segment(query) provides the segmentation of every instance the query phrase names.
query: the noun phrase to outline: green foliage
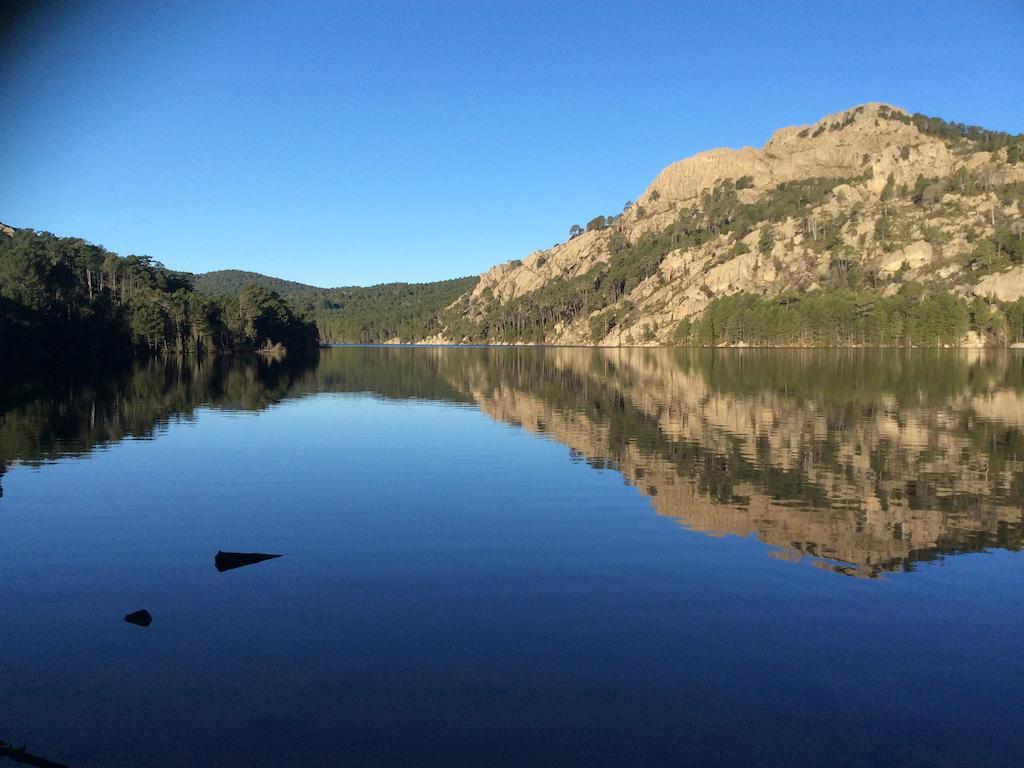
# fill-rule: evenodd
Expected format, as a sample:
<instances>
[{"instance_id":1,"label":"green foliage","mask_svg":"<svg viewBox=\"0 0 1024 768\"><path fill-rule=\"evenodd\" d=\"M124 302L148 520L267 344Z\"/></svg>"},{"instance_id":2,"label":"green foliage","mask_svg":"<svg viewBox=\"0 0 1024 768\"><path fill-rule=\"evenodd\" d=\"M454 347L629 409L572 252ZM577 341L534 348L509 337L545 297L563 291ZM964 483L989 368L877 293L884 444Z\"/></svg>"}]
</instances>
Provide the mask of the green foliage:
<instances>
[{"instance_id":1,"label":"green foliage","mask_svg":"<svg viewBox=\"0 0 1024 768\"><path fill-rule=\"evenodd\" d=\"M913 188L911 194L912 201L916 204L920 204L923 202L924 190L929 186L929 179L920 174L919 174L916 180Z\"/></svg>"},{"instance_id":2,"label":"green foliage","mask_svg":"<svg viewBox=\"0 0 1024 768\"><path fill-rule=\"evenodd\" d=\"M894 196L895 182L894 174L890 173L881 193L881 201L889 201Z\"/></svg>"},{"instance_id":3,"label":"green foliage","mask_svg":"<svg viewBox=\"0 0 1024 768\"><path fill-rule=\"evenodd\" d=\"M239 270L218 270L192 276L194 288L197 292L210 296L226 295L237 296L245 286L252 284L261 286L284 296L294 296L322 290L314 286L273 277L254 272Z\"/></svg>"},{"instance_id":4,"label":"green foliage","mask_svg":"<svg viewBox=\"0 0 1024 768\"><path fill-rule=\"evenodd\" d=\"M988 130L978 126L948 121L918 113L909 116L889 109L883 106L879 111L880 117L913 125L924 134L937 137L953 143L960 142L967 142L977 150L992 152L1005 147L1021 147L1024 142L1024 134L1010 134L1005 132Z\"/></svg>"},{"instance_id":5,"label":"green foliage","mask_svg":"<svg viewBox=\"0 0 1024 768\"><path fill-rule=\"evenodd\" d=\"M944 233L940 227L924 224L921 229L922 237L931 244L936 245L941 245L948 241L949 237Z\"/></svg>"},{"instance_id":6,"label":"green foliage","mask_svg":"<svg viewBox=\"0 0 1024 768\"><path fill-rule=\"evenodd\" d=\"M1009 261L1015 264L1024 263L1024 233L1018 220L1016 230L1006 221L1002 221L997 224L991 237L994 242L997 255L1006 254Z\"/></svg>"},{"instance_id":7,"label":"green foliage","mask_svg":"<svg viewBox=\"0 0 1024 768\"><path fill-rule=\"evenodd\" d=\"M0 236L0 358L28 364L59 356L119 356L142 352L183 353L255 348L268 340L296 349L316 345L316 327L293 313L276 294L266 289L261 301L275 307L276 321L261 328L260 339L247 330L240 314L243 304L237 299L208 297L193 290L191 276L170 271L148 257L120 256L77 238L59 238L51 234L22 229Z\"/></svg>"},{"instance_id":8,"label":"green foliage","mask_svg":"<svg viewBox=\"0 0 1024 768\"><path fill-rule=\"evenodd\" d=\"M314 318L321 340L330 343L381 343L397 337L405 341L417 341L440 331L440 316L444 308L475 286L479 278L470 277L419 284L395 283L366 287L321 288L282 280L248 272L223 271L203 274L195 277L197 289L205 292L238 295L244 285L252 283L273 289Z\"/></svg>"},{"instance_id":9,"label":"green foliage","mask_svg":"<svg viewBox=\"0 0 1024 768\"><path fill-rule=\"evenodd\" d=\"M963 300L949 294L919 295L912 289L891 298L847 289L767 299L751 294L738 294L713 300L702 316L686 330L679 333L679 342L710 346L740 343L756 346L932 346L955 345L971 327L971 307Z\"/></svg>"},{"instance_id":10,"label":"green foliage","mask_svg":"<svg viewBox=\"0 0 1024 768\"><path fill-rule=\"evenodd\" d=\"M990 235L976 240L971 260L975 268L997 269L1012 265L1024 263L1024 233L1019 222L1013 227L1009 221L999 221Z\"/></svg>"},{"instance_id":11,"label":"green foliage","mask_svg":"<svg viewBox=\"0 0 1024 768\"><path fill-rule=\"evenodd\" d=\"M730 258L745 254L750 252L750 248L741 240L736 240L729 252L729 256Z\"/></svg>"},{"instance_id":12,"label":"green foliage","mask_svg":"<svg viewBox=\"0 0 1024 768\"><path fill-rule=\"evenodd\" d=\"M599 314L591 317L588 324L589 336L591 342L596 343L602 340L609 330L608 319L607 314Z\"/></svg>"},{"instance_id":13,"label":"green foliage","mask_svg":"<svg viewBox=\"0 0 1024 768\"><path fill-rule=\"evenodd\" d=\"M691 339L693 322L689 317L685 317L678 324L672 335L672 340L674 344L681 345L689 343Z\"/></svg>"},{"instance_id":14,"label":"green foliage","mask_svg":"<svg viewBox=\"0 0 1024 768\"><path fill-rule=\"evenodd\" d=\"M586 231L597 231L605 229L608 225L608 222L605 216L600 215L589 221L586 227Z\"/></svg>"},{"instance_id":15,"label":"green foliage","mask_svg":"<svg viewBox=\"0 0 1024 768\"><path fill-rule=\"evenodd\" d=\"M249 284L242 289L236 303L229 304L236 333L244 346L257 347L281 343L288 347L303 345L303 336L309 334L306 324L296 316L287 302L276 292L259 285Z\"/></svg>"},{"instance_id":16,"label":"green foliage","mask_svg":"<svg viewBox=\"0 0 1024 768\"><path fill-rule=\"evenodd\" d=\"M892 217L885 215L876 218L874 229L874 233L875 239L883 243L891 239L893 234Z\"/></svg>"},{"instance_id":17,"label":"green foliage","mask_svg":"<svg viewBox=\"0 0 1024 768\"><path fill-rule=\"evenodd\" d=\"M442 331L445 308L461 296L472 290L478 282L479 277L467 277L421 284L392 283L365 288L331 289L331 309L316 310L315 317L322 339L334 343L378 343L397 338L407 341L417 341Z\"/></svg>"},{"instance_id":18,"label":"green foliage","mask_svg":"<svg viewBox=\"0 0 1024 768\"><path fill-rule=\"evenodd\" d=\"M1024 297L1006 306L1004 314L1007 329L1008 343L1017 343L1024 342Z\"/></svg>"},{"instance_id":19,"label":"green foliage","mask_svg":"<svg viewBox=\"0 0 1024 768\"><path fill-rule=\"evenodd\" d=\"M992 316L992 307L983 299L976 296L969 306L970 322L972 328L985 330L989 329Z\"/></svg>"}]
</instances>

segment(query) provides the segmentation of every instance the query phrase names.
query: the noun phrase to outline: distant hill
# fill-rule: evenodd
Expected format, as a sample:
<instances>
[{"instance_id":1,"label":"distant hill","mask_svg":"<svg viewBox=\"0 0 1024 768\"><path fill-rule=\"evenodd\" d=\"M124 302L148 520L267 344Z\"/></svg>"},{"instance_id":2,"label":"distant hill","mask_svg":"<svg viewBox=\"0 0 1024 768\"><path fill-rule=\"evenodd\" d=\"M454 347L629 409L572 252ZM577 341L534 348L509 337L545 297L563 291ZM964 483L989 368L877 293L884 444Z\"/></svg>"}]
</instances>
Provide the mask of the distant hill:
<instances>
[{"instance_id":1,"label":"distant hill","mask_svg":"<svg viewBox=\"0 0 1024 768\"><path fill-rule=\"evenodd\" d=\"M238 295L243 287L248 284L255 284L277 292L283 296L287 296L302 291L312 291L321 290L314 286L272 277L258 273L241 270L228 269L215 271L194 275L193 279L194 289L199 292L208 295Z\"/></svg>"},{"instance_id":2,"label":"distant hill","mask_svg":"<svg viewBox=\"0 0 1024 768\"><path fill-rule=\"evenodd\" d=\"M479 277L465 277L427 283L390 283L367 287L347 287L323 288L240 270L221 270L193 276L195 290L203 294L236 296L246 285L254 284L277 292L316 321L322 341L337 343L381 343L398 339L405 341L418 341L442 331L440 317L443 311L458 298L473 289Z\"/></svg>"}]
</instances>

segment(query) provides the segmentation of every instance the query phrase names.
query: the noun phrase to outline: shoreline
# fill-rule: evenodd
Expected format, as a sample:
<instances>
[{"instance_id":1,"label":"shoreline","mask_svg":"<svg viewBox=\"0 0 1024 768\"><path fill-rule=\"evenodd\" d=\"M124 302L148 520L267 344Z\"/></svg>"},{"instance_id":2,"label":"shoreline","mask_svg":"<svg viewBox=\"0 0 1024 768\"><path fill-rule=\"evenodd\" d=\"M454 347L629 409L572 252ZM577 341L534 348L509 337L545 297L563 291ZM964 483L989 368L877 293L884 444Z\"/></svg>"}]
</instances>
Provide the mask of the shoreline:
<instances>
[{"instance_id":1,"label":"shoreline","mask_svg":"<svg viewBox=\"0 0 1024 768\"><path fill-rule=\"evenodd\" d=\"M1019 342L1006 346L957 346L953 345L933 346L824 345L752 345L743 343L726 345L673 345L651 344L617 345L553 343L539 342L490 342L468 343L446 342L389 342L324 342L319 345L320 349L355 347L374 348L517 348L521 347L587 349L677 349L722 350L831 350L949 351L997 352L1002 351L1024 351L1024 343Z\"/></svg>"}]
</instances>

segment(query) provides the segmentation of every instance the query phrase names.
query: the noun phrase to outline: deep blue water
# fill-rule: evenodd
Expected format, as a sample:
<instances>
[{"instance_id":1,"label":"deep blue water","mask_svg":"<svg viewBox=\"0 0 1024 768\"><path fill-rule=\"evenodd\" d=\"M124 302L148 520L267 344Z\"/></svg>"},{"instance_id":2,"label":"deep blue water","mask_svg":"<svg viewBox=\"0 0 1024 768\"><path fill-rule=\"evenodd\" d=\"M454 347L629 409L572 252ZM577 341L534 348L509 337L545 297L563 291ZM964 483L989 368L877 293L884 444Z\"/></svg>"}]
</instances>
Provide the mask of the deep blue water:
<instances>
[{"instance_id":1,"label":"deep blue water","mask_svg":"<svg viewBox=\"0 0 1024 768\"><path fill-rule=\"evenodd\" d=\"M6 389L0 435L6 472L0 475L0 739L71 766L545 765L1016 766L1024 762L1023 358L910 357L844 353L687 354L665 351L370 349L325 349L317 362L150 363L98 383L36 382ZM216 551L283 553L281 558L221 573L213 567ZM145 607L154 617L148 629L123 622L123 615Z\"/></svg>"}]
</instances>

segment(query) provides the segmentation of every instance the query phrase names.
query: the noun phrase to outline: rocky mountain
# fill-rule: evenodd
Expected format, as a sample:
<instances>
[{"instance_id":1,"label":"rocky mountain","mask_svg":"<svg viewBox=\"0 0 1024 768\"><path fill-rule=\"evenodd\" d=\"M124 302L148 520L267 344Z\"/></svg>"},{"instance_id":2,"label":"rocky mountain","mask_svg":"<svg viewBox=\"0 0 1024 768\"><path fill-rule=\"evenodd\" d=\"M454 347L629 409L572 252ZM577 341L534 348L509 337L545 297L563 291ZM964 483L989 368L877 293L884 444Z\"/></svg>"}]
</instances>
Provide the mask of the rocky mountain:
<instances>
[{"instance_id":1,"label":"rocky mountain","mask_svg":"<svg viewBox=\"0 0 1024 768\"><path fill-rule=\"evenodd\" d=\"M825 117L812 125L781 128L761 148L713 149L667 166L635 202L616 215L595 217L586 227L574 226L569 241L487 270L473 289L448 308L443 330L430 341L542 342L559 344L652 345L688 342L742 345L749 343L884 345L1002 345L1024 339L1024 138L908 113L896 107L874 102ZM830 319L827 334L815 320L816 312Z\"/></svg>"}]
</instances>

